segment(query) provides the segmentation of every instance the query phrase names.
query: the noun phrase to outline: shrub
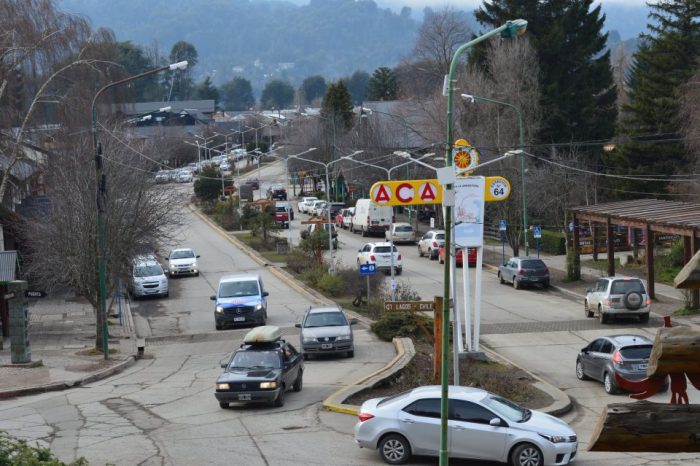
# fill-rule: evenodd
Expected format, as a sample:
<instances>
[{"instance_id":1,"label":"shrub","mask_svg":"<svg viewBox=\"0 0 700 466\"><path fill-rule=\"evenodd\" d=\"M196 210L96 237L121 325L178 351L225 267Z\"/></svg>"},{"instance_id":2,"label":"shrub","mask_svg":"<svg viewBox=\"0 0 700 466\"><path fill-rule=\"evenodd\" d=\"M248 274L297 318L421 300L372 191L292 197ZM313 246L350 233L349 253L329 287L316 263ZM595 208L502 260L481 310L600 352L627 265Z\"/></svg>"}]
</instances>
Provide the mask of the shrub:
<instances>
[{"instance_id":1,"label":"shrub","mask_svg":"<svg viewBox=\"0 0 700 466\"><path fill-rule=\"evenodd\" d=\"M312 287L317 287L321 279L326 273L326 267L322 265L321 266L315 265L310 267L303 271L300 278Z\"/></svg>"},{"instance_id":2,"label":"shrub","mask_svg":"<svg viewBox=\"0 0 700 466\"><path fill-rule=\"evenodd\" d=\"M381 339L385 341L390 341L395 337L409 337L416 338L422 331L418 323L418 319L422 320L424 325L428 319L418 315L412 315L408 313L400 312L394 312L390 313L383 313L371 326L372 331Z\"/></svg>"},{"instance_id":3,"label":"shrub","mask_svg":"<svg viewBox=\"0 0 700 466\"><path fill-rule=\"evenodd\" d=\"M0 465L43 466L86 466L89 464L86 459L82 457L70 463L65 463L57 459L48 448L34 447L28 445L26 441L17 439L10 436L6 433L0 431Z\"/></svg>"},{"instance_id":4,"label":"shrub","mask_svg":"<svg viewBox=\"0 0 700 466\"><path fill-rule=\"evenodd\" d=\"M566 253L565 238L563 233L549 231L544 229L541 231L542 237L540 240L540 251L555 255L562 255ZM534 237L534 233L531 229L528 233L528 240L530 245L530 249L536 251L537 245L537 241Z\"/></svg>"},{"instance_id":5,"label":"shrub","mask_svg":"<svg viewBox=\"0 0 700 466\"><path fill-rule=\"evenodd\" d=\"M408 283L403 281L397 280L396 297L397 301L420 301L421 297L415 289ZM380 297L385 301L390 301L392 293L391 294L390 282L385 282L380 292Z\"/></svg>"},{"instance_id":6,"label":"shrub","mask_svg":"<svg viewBox=\"0 0 700 466\"><path fill-rule=\"evenodd\" d=\"M240 217L237 206L238 204L237 198L229 197L226 201L220 202L216 202L210 212L214 219L220 226L226 230L236 230L240 228Z\"/></svg>"},{"instance_id":7,"label":"shrub","mask_svg":"<svg viewBox=\"0 0 700 466\"><path fill-rule=\"evenodd\" d=\"M343 284L345 294L354 297L361 291L366 297L366 292L367 280L366 276L360 276L357 267L337 267L336 272L337 276L341 277ZM384 274L376 274L371 276L369 281L370 285L370 292L371 296L377 296L379 290L384 282Z\"/></svg>"},{"instance_id":8,"label":"shrub","mask_svg":"<svg viewBox=\"0 0 700 466\"><path fill-rule=\"evenodd\" d=\"M683 239L679 239L678 241L674 242L667 256L666 261L669 266L683 267L685 263L684 256L684 243Z\"/></svg>"},{"instance_id":9,"label":"shrub","mask_svg":"<svg viewBox=\"0 0 700 466\"><path fill-rule=\"evenodd\" d=\"M331 275L327 273L322 276L318 282L318 287L323 291L329 294L333 297L337 297L342 295L344 290L344 285L342 279L339 275Z\"/></svg>"},{"instance_id":10,"label":"shrub","mask_svg":"<svg viewBox=\"0 0 700 466\"><path fill-rule=\"evenodd\" d=\"M298 248L294 248L288 255L286 259L287 268L288 268L296 274L300 274L306 270L312 267L316 266L315 259L309 255L305 252Z\"/></svg>"}]
</instances>

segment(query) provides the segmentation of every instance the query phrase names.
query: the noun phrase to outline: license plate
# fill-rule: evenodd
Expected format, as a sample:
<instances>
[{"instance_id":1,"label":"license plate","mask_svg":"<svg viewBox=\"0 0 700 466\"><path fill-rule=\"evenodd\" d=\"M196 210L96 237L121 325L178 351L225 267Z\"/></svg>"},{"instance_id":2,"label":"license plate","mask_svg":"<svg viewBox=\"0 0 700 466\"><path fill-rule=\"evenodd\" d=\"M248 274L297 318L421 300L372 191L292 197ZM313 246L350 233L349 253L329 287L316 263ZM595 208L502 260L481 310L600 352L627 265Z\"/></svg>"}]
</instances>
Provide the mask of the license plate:
<instances>
[{"instance_id":1,"label":"license plate","mask_svg":"<svg viewBox=\"0 0 700 466\"><path fill-rule=\"evenodd\" d=\"M234 317L234 322L243 322L245 321L245 317Z\"/></svg>"},{"instance_id":2,"label":"license plate","mask_svg":"<svg viewBox=\"0 0 700 466\"><path fill-rule=\"evenodd\" d=\"M239 394L238 396L238 400L241 401L250 401L251 399L251 394Z\"/></svg>"},{"instance_id":3,"label":"license plate","mask_svg":"<svg viewBox=\"0 0 700 466\"><path fill-rule=\"evenodd\" d=\"M648 364L638 364L638 369L643 370L641 369L646 370L648 368Z\"/></svg>"},{"instance_id":4,"label":"license plate","mask_svg":"<svg viewBox=\"0 0 700 466\"><path fill-rule=\"evenodd\" d=\"M321 344L321 349L331 349L333 345L329 343L325 343L327 344Z\"/></svg>"}]
</instances>

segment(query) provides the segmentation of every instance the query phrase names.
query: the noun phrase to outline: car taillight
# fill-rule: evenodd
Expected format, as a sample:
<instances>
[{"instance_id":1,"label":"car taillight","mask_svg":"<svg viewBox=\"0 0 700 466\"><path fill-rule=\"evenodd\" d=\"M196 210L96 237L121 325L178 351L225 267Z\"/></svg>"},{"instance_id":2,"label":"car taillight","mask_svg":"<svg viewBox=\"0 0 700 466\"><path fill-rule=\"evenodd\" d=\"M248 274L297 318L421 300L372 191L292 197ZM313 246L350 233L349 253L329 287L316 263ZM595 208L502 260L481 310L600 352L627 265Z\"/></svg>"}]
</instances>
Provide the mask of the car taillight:
<instances>
[{"instance_id":1,"label":"car taillight","mask_svg":"<svg viewBox=\"0 0 700 466\"><path fill-rule=\"evenodd\" d=\"M433 246L434 247L438 247L438 243L435 241L434 240L432 244Z\"/></svg>"},{"instance_id":2,"label":"car taillight","mask_svg":"<svg viewBox=\"0 0 700 466\"><path fill-rule=\"evenodd\" d=\"M619 365L623 364L624 361L619 351L615 351L613 355L612 361L614 365Z\"/></svg>"},{"instance_id":3,"label":"car taillight","mask_svg":"<svg viewBox=\"0 0 700 466\"><path fill-rule=\"evenodd\" d=\"M545 267L544 272L544 273L549 274L549 271L547 267Z\"/></svg>"},{"instance_id":4,"label":"car taillight","mask_svg":"<svg viewBox=\"0 0 700 466\"><path fill-rule=\"evenodd\" d=\"M401 260L401 256L399 253L397 260Z\"/></svg>"},{"instance_id":5,"label":"car taillight","mask_svg":"<svg viewBox=\"0 0 700 466\"><path fill-rule=\"evenodd\" d=\"M360 413L358 416L360 422L364 422L374 418L374 415L367 413Z\"/></svg>"},{"instance_id":6,"label":"car taillight","mask_svg":"<svg viewBox=\"0 0 700 466\"><path fill-rule=\"evenodd\" d=\"M372 261L376 261L376 259L374 255L370 255L370 260Z\"/></svg>"},{"instance_id":7,"label":"car taillight","mask_svg":"<svg viewBox=\"0 0 700 466\"><path fill-rule=\"evenodd\" d=\"M647 299L646 301L646 305L651 305L651 299Z\"/></svg>"},{"instance_id":8,"label":"car taillight","mask_svg":"<svg viewBox=\"0 0 700 466\"><path fill-rule=\"evenodd\" d=\"M522 269L518 269L517 271L517 275L524 275L524 270Z\"/></svg>"},{"instance_id":9,"label":"car taillight","mask_svg":"<svg viewBox=\"0 0 700 466\"><path fill-rule=\"evenodd\" d=\"M612 306L613 304L612 300L608 298L603 300L603 304L607 306Z\"/></svg>"}]
</instances>

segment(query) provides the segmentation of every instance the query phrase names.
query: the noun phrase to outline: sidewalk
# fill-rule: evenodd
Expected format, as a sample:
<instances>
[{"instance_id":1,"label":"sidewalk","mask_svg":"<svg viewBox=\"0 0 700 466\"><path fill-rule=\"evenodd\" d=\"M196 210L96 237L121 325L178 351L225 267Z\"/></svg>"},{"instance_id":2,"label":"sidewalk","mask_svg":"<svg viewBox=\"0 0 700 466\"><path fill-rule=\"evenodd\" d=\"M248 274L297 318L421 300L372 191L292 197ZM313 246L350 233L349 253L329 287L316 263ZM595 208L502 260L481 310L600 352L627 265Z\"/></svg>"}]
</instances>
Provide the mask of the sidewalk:
<instances>
[{"instance_id":1,"label":"sidewalk","mask_svg":"<svg viewBox=\"0 0 700 466\"><path fill-rule=\"evenodd\" d=\"M70 388L107 377L133 364L136 353L136 342L130 310L123 301L121 324L119 317L110 317L109 338L110 359L106 361L101 353L94 354L96 327L94 311L85 300L68 296L53 296L45 299L30 300L29 309L30 320L29 339L31 346L31 364L25 365L11 364L10 339L6 338L0 351L0 399Z\"/></svg>"}]
</instances>

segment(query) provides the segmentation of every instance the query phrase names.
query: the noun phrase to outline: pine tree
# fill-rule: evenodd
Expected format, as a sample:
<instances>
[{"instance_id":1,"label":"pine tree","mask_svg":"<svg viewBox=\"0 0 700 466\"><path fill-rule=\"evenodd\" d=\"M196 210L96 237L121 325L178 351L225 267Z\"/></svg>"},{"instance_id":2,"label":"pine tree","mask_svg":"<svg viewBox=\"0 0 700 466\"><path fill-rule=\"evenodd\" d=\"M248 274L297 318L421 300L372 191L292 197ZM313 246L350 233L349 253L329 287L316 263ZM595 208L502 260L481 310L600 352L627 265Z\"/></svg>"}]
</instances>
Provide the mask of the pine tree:
<instances>
[{"instance_id":1,"label":"pine tree","mask_svg":"<svg viewBox=\"0 0 700 466\"><path fill-rule=\"evenodd\" d=\"M387 67L380 67L374 71L368 83L368 99L376 101L391 100L396 100L398 93L398 81L395 72Z\"/></svg>"},{"instance_id":2,"label":"pine tree","mask_svg":"<svg viewBox=\"0 0 700 466\"><path fill-rule=\"evenodd\" d=\"M680 87L693 75L700 57L700 0L664 0L650 6L648 32L642 35L643 44L633 58L633 66L628 79L629 103L623 107L620 128L623 137L630 141L618 146L611 156L611 160L615 165L615 171L633 175L645 175L646 180L616 180L615 184L619 197L637 197L641 194L663 192L669 183L665 180L649 181L650 175L668 175L682 171L688 160L688 155L679 136L681 125L678 115Z\"/></svg>"},{"instance_id":3,"label":"pine tree","mask_svg":"<svg viewBox=\"0 0 700 466\"><path fill-rule=\"evenodd\" d=\"M604 140L613 136L616 116L616 89L614 84L609 51L605 51L607 35L602 33L605 16L601 14L600 4L591 10L592 0L486 0L474 15L481 24L495 28L509 20L521 18L528 21L527 34L537 52L541 70L540 87L542 94L543 125L538 138L544 142L562 142Z\"/></svg>"},{"instance_id":4,"label":"pine tree","mask_svg":"<svg viewBox=\"0 0 700 466\"><path fill-rule=\"evenodd\" d=\"M197 87L196 91L196 95L198 99L209 100L215 100L218 106L219 95L219 91L213 84L211 79L208 75L203 82Z\"/></svg>"},{"instance_id":5,"label":"pine tree","mask_svg":"<svg viewBox=\"0 0 700 466\"><path fill-rule=\"evenodd\" d=\"M343 128L348 129L352 127L353 121L353 109L351 96L343 80L341 80L336 83L330 84L324 97L321 109L321 116L331 119L336 122L341 122Z\"/></svg>"}]
</instances>

